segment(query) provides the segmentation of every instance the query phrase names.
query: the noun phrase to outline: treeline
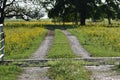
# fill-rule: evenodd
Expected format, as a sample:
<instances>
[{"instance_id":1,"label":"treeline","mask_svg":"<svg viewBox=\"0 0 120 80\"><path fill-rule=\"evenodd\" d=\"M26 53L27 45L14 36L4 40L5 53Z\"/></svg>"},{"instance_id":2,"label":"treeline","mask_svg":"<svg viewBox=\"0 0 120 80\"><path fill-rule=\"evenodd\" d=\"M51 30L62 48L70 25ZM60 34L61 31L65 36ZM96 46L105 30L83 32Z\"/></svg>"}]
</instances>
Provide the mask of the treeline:
<instances>
[{"instance_id":1,"label":"treeline","mask_svg":"<svg viewBox=\"0 0 120 80\"><path fill-rule=\"evenodd\" d=\"M79 21L81 25L85 25L86 23L86 19L91 18L93 22L94 21L100 20L106 18L108 19L108 23L111 24L111 19L120 19L120 0L46 0L46 4L44 4L45 8L47 5L49 9L50 7L49 11L48 9L48 14L49 18L53 18L55 22L56 21L71 22L71 21L76 23L77 25ZM51 9L50 6L51 6L52 6ZM49 2L49 6L48 5Z\"/></svg>"}]
</instances>

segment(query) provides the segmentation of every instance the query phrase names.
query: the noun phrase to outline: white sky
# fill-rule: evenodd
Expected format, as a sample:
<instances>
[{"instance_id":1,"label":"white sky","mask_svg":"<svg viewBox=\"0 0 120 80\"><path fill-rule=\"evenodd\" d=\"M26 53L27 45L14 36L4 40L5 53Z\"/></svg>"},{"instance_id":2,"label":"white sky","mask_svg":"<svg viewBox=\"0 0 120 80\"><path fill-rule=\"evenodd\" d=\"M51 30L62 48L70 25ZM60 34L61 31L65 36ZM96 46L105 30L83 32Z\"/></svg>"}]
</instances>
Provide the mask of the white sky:
<instances>
[{"instance_id":1,"label":"white sky","mask_svg":"<svg viewBox=\"0 0 120 80\"><path fill-rule=\"evenodd\" d=\"M102 2L105 2L105 0L102 0Z\"/></svg>"}]
</instances>

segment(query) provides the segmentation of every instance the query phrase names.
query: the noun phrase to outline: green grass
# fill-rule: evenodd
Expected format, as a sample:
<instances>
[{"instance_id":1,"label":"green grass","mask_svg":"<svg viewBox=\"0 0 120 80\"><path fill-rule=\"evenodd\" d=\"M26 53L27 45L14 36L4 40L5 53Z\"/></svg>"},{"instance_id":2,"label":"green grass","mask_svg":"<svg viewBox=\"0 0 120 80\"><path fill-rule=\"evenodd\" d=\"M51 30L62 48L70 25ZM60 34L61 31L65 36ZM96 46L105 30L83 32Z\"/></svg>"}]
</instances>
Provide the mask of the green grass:
<instances>
[{"instance_id":1,"label":"green grass","mask_svg":"<svg viewBox=\"0 0 120 80\"><path fill-rule=\"evenodd\" d=\"M64 34L64 32L63 34L60 30L56 29L55 32L55 37L52 45L48 53L47 57L50 58L72 58L76 57L76 56L71 49L70 46L69 42L67 38Z\"/></svg>"},{"instance_id":2,"label":"green grass","mask_svg":"<svg viewBox=\"0 0 120 80\"><path fill-rule=\"evenodd\" d=\"M0 65L0 80L16 80L17 78L17 74L18 76L21 72L22 71L20 67L13 65L9 64L11 65L5 66L7 65Z\"/></svg>"},{"instance_id":3,"label":"green grass","mask_svg":"<svg viewBox=\"0 0 120 80\"><path fill-rule=\"evenodd\" d=\"M112 67L112 70L117 72L117 74L120 74L120 64L118 65L114 65L116 66Z\"/></svg>"},{"instance_id":4,"label":"green grass","mask_svg":"<svg viewBox=\"0 0 120 80\"><path fill-rule=\"evenodd\" d=\"M51 62L53 61L49 62L50 66L50 67L48 71L48 76L49 76L51 80L90 80L90 76L91 72L86 70L83 65L81 61L77 61L67 60L63 60L61 61Z\"/></svg>"},{"instance_id":5,"label":"green grass","mask_svg":"<svg viewBox=\"0 0 120 80\"><path fill-rule=\"evenodd\" d=\"M97 57L119 57L120 55L119 51L120 49L119 42L120 44L119 40L120 42L120 34L118 32L120 29L120 28L110 28L98 26L93 25L95 26L93 28L92 26L90 27L87 26L81 27L76 28L67 30L69 31L78 38L79 41L88 52L90 52L91 55Z\"/></svg>"},{"instance_id":6,"label":"green grass","mask_svg":"<svg viewBox=\"0 0 120 80\"><path fill-rule=\"evenodd\" d=\"M115 52L111 50L109 50L99 47L92 46L88 45L84 45L84 46L93 56L98 57L119 57L120 55L120 53L119 52Z\"/></svg>"},{"instance_id":7,"label":"green grass","mask_svg":"<svg viewBox=\"0 0 120 80\"><path fill-rule=\"evenodd\" d=\"M47 32L47 30L44 31L44 32L40 34L36 37L32 40L34 41L27 41L24 37L24 40L26 40L26 44L30 45L29 46L22 48L22 47L16 50L18 51L15 51L14 49L10 51L13 51L13 54L10 54L9 52L5 54L5 60L18 59L24 59L28 58L33 54L31 53L35 53L33 52L38 48L45 37ZM17 80L18 76L22 71L21 67L16 66L16 64L12 64L4 65L0 64L0 80ZM9 31L12 29L13 30L17 30L22 27L29 27L29 25L26 25L26 26L18 24L20 26L16 27L17 25L13 23L14 24L12 24L8 26L6 24L5 29L6 31L6 28L8 32ZM20 43L17 45L15 46L20 46L18 45L22 43ZM16 33L14 36L16 37ZM6 47L8 46L10 45L6 45ZM31 29L32 31L32 28Z\"/></svg>"},{"instance_id":8,"label":"green grass","mask_svg":"<svg viewBox=\"0 0 120 80\"><path fill-rule=\"evenodd\" d=\"M5 58L6 60L11 59L25 59L30 57L40 45L44 38L47 32L48 31L45 32L37 38L32 42L31 42L29 47L28 48L18 52L22 52L18 54L19 53L15 53L10 55L6 55Z\"/></svg>"}]
</instances>

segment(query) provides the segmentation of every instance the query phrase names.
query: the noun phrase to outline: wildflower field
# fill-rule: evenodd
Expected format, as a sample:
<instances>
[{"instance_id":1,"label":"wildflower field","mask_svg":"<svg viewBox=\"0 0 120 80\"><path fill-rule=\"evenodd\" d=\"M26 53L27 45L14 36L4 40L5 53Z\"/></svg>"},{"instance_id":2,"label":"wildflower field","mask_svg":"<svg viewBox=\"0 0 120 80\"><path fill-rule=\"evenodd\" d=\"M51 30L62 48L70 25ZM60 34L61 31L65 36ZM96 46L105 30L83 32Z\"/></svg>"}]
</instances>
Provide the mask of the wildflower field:
<instances>
[{"instance_id":1,"label":"wildflower field","mask_svg":"<svg viewBox=\"0 0 120 80\"><path fill-rule=\"evenodd\" d=\"M44 27L43 28L41 24L38 23L40 22L36 22L36 24L35 23L27 22L28 23L22 22L17 22L9 23L11 22L6 22L5 25L5 37L6 35L5 40L5 55L6 59L15 59L26 58L32 54L27 54L33 52L29 50L33 50L34 51L33 49L37 48L39 46L41 41L43 40L46 32L46 29ZM37 47L32 47L35 46ZM37 24L37 26L35 25ZM36 46L37 44L38 46Z\"/></svg>"},{"instance_id":2,"label":"wildflower field","mask_svg":"<svg viewBox=\"0 0 120 80\"><path fill-rule=\"evenodd\" d=\"M70 31L75 35L77 36L79 40L88 51L89 52L93 55L91 56L104 57L116 57L120 56L120 27L111 27L95 26L93 27L89 26L85 26L83 27L79 27L72 29L68 30Z\"/></svg>"}]
</instances>

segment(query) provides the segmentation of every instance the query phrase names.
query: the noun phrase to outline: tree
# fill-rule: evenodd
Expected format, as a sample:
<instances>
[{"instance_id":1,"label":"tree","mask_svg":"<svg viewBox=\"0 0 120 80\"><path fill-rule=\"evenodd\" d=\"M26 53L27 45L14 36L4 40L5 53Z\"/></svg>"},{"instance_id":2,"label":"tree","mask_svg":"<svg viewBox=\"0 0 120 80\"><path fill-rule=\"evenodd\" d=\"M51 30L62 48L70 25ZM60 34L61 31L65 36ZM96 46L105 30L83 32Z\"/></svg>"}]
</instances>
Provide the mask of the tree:
<instances>
[{"instance_id":1,"label":"tree","mask_svg":"<svg viewBox=\"0 0 120 80\"><path fill-rule=\"evenodd\" d=\"M66 18L72 14L72 15L74 18L76 22L77 25L78 20L80 20L80 24L83 25L87 24L86 23L86 19L89 18L91 18L95 20L96 19L104 18L108 18L108 21L110 25L111 23L111 19L117 17L119 17L119 9L120 11L119 7L120 9L119 3L120 5L120 0L105 0L105 2L102 2L102 0L46 0L45 5L47 5L49 7L48 5L52 5L51 9L50 7L48 11L50 19L51 18L55 18L60 17L63 19L63 23L64 22ZM68 17L71 18L73 17ZM74 13L74 17L73 15Z\"/></svg>"},{"instance_id":2,"label":"tree","mask_svg":"<svg viewBox=\"0 0 120 80\"><path fill-rule=\"evenodd\" d=\"M112 24L111 21L112 17L114 19L116 17L117 11L119 8L118 3L117 5L118 1L116 0L105 0L105 3L102 3L101 7L102 11L102 14L105 14L104 18L105 16L108 20L108 24ZM117 2L116 3L116 1L117 1Z\"/></svg>"},{"instance_id":3,"label":"tree","mask_svg":"<svg viewBox=\"0 0 120 80\"><path fill-rule=\"evenodd\" d=\"M67 15L71 14L71 10L73 14L74 13L75 14L74 18L77 24L78 18L77 19L78 15L78 12L80 16L79 17L81 25L85 25L86 18L91 16L90 15L90 14L93 10L95 6L96 8L96 3L101 1L99 0L56 0L55 2L55 6L49 11L52 15L52 13L55 14L53 13L57 14L55 13L59 14L55 16L57 16L62 17L60 16L65 17Z\"/></svg>"},{"instance_id":4,"label":"tree","mask_svg":"<svg viewBox=\"0 0 120 80\"><path fill-rule=\"evenodd\" d=\"M27 20L29 20L30 16L32 19L33 17L38 19L39 18L43 16L43 12L41 15L40 11L42 8L43 7L39 4L40 5L36 4L35 0L31 1L33 0L0 0L0 24L3 24L4 22L5 17L20 16L24 19Z\"/></svg>"}]
</instances>

